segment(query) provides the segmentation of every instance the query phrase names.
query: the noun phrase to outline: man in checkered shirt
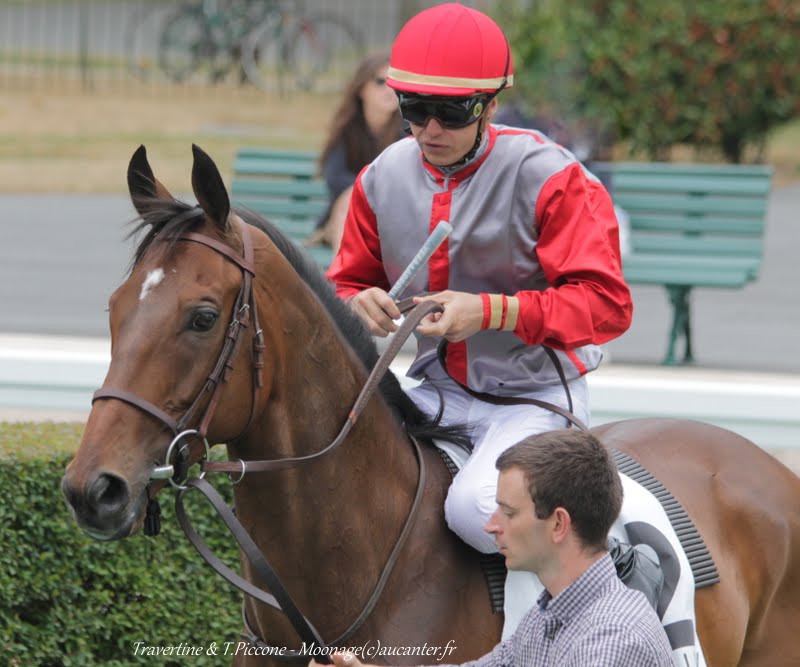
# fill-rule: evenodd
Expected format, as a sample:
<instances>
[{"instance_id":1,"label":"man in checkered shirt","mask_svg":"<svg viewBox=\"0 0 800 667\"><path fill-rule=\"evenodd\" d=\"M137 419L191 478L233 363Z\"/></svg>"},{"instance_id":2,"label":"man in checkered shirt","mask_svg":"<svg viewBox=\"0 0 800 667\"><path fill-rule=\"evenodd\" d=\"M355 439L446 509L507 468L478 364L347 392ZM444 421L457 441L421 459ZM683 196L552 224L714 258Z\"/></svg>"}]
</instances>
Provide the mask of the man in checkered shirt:
<instances>
[{"instance_id":1,"label":"man in checkered shirt","mask_svg":"<svg viewBox=\"0 0 800 667\"><path fill-rule=\"evenodd\" d=\"M606 547L608 532L622 505L622 489L618 473L603 445L592 435L573 428L531 436L505 451L497 460L498 479L497 508L484 528L493 535L509 569L528 570L537 574L545 590L511 636L482 658L464 664L473 667L673 667L670 644L657 615L642 593L628 588L620 581ZM332 655L336 667L362 667L356 657L348 653Z\"/></svg>"}]
</instances>

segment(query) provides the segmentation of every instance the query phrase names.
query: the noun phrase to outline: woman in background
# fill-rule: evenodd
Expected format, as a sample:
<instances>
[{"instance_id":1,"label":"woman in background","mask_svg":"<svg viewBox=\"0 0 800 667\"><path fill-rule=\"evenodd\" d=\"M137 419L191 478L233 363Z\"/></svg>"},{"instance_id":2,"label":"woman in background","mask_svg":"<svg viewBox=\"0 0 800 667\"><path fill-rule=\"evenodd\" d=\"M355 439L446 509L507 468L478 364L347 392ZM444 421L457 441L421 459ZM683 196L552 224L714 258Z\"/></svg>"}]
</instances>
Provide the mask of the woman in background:
<instances>
[{"instance_id":1,"label":"woman in background","mask_svg":"<svg viewBox=\"0 0 800 667\"><path fill-rule=\"evenodd\" d=\"M357 175L363 167L369 163L388 145L403 136L403 127L396 95L386 84L389 56L386 52L367 56L360 64L346 88L341 103L334 114L330 132L320 156L320 168L329 190L329 207L319 222L316 232L308 239L307 244L311 245L322 242L331 246L335 255L338 250L353 184Z\"/></svg>"}]
</instances>

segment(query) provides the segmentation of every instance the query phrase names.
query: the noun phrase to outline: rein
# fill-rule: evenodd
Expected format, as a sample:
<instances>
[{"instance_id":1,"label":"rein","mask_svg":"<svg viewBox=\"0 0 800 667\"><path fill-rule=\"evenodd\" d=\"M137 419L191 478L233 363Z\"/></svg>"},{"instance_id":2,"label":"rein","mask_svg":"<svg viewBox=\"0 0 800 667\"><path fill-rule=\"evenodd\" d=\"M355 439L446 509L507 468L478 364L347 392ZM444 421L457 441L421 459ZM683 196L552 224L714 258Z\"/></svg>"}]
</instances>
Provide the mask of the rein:
<instances>
[{"instance_id":1,"label":"rein","mask_svg":"<svg viewBox=\"0 0 800 667\"><path fill-rule=\"evenodd\" d=\"M573 413L571 396L566 378L560 362L552 349L543 346L545 351L554 363L566 395L569 408L565 409L553 403L539 399L524 397L511 397L499 396L474 390L458 380L449 373L446 362L447 346L447 340L443 339L437 347L437 354L440 364L450 379L456 383L461 389L478 400L496 405L516 405L525 404L537 406L557 414L565 418L568 426L574 426L583 431L589 431L588 427Z\"/></svg>"},{"instance_id":2,"label":"rein","mask_svg":"<svg viewBox=\"0 0 800 667\"><path fill-rule=\"evenodd\" d=\"M342 645L361 627L375 607L413 527L421 502L425 485L425 467L419 444L411 437L419 469L416 493L404 525L372 593L357 618L341 636L329 644L325 643L314 626L300 611L268 561L217 491L203 479L207 472L238 473L237 484L246 473L275 471L293 468L331 453L342 444L379 385L381 379L406 340L426 315L443 310L440 305L429 301L415 307L411 298L398 303L401 312L411 311L374 367L338 435L328 446L314 454L273 460L241 461L207 461L209 447L206 437L208 427L220 400L222 387L228 380L241 345L241 332L253 321L253 392L249 419L237 438L247 430L255 415L262 378L263 335L259 325L253 284L255 275L254 254L248 226L236 219L241 231L244 256L239 256L223 243L205 235L189 232L180 235L176 241L195 242L205 245L239 266L242 272L242 284L220 354L214 368L192 404L180 419L175 419L149 401L127 390L105 386L96 391L92 400L120 400L141 410L166 426L175 435L167 449L164 465L156 466L151 474L150 480L166 479L179 490L176 496L176 516L188 539L208 564L223 578L247 595L280 611L286 616L303 642L324 648ZM272 594L262 590L240 576L215 556L192 526L183 506L184 495L192 489L200 491L214 508ZM190 435L196 435L205 442L205 455L201 458L201 475L181 485L191 463L186 445L179 447L176 465L169 462L175 446ZM299 650L271 647L253 634L243 609L249 642L271 650L269 654L286 659L304 659L308 656ZM148 534L155 535L160 531L158 501L150 498L144 527ZM209 391L211 395L196 429L186 428ZM202 210L196 208L181 214L187 218L202 215ZM320 663L330 664L330 658L324 652L315 658Z\"/></svg>"},{"instance_id":3,"label":"rein","mask_svg":"<svg viewBox=\"0 0 800 667\"><path fill-rule=\"evenodd\" d=\"M279 471L294 468L327 455L340 447L377 389L381 379L407 339L425 316L444 310L441 305L428 300L414 307L413 298L397 303L400 312L410 311L372 370L338 434L331 443L316 453L298 457L249 461L209 461L208 427L219 403L223 386L229 379L240 348L242 330L253 323L253 389L249 419L234 441L246 431L254 419L262 377L264 342L259 324L254 289L254 253L248 226L234 217L240 229L243 249L241 257L224 244L206 235L188 232L177 237L176 241L200 243L220 254L242 270L242 282L233 313L217 362L189 409L177 420L149 401L127 390L104 386L95 393L92 400L120 400L137 408L165 425L175 435L167 449L164 465L156 466L150 475L151 480L167 479L178 491L176 498L176 516L186 536L204 560L224 579L248 596L282 612L303 642L324 649L341 646L356 633L372 612L380 597L415 523L425 487L425 467L419 444L411 437L419 472L416 493L404 525L373 590L361 612L344 633L327 645L315 627L301 612L269 562L220 495L203 477L209 472L239 475L234 483L240 482L246 473ZM219 515L257 574L271 592L264 591L242 577L216 557L191 524L184 507L184 497L191 489L201 492ZM191 453L185 444L178 449L177 463L169 463L173 450L182 440L194 434L205 442L205 455L200 457L201 471L200 476L182 484L190 466ZM276 657L290 660L305 659L308 655L301 650L269 646L253 633L243 605L243 614L247 640ZM160 531L158 502L150 497L145 520L145 532L153 536ZM187 428L209 392L210 396L196 429ZM187 218L202 215L201 209L196 208L181 214ZM316 659L320 663L330 664L330 659L324 650ZM564 414L560 408L529 399L533 403Z\"/></svg>"},{"instance_id":4,"label":"rein","mask_svg":"<svg viewBox=\"0 0 800 667\"><path fill-rule=\"evenodd\" d=\"M190 480L176 495L176 516L187 537L206 562L223 578L244 593L284 613L303 642L325 649L342 645L358 631L374 609L412 529L422 500L426 478L424 460L417 441L410 436L419 469L416 493L404 525L369 599L356 619L340 637L326 645L312 624L303 615L263 554L216 490L201 477ZM202 472L240 473L239 481L245 473L285 470L329 454L341 445L378 387L380 381L404 343L425 315L443 310L439 304L428 301L414 307L412 298L397 303L402 313L413 307L374 367L338 435L328 446L316 453L302 457L251 461L203 461ZM274 595L265 592L241 577L216 557L191 525L183 506L183 496L192 489L202 492L220 516L250 562ZM247 641L265 649L276 658L291 660L305 659L309 656L301 651L274 647L255 636L242 609L248 633ZM325 664L331 664L324 650L314 659Z\"/></svg>"}]
</instances>

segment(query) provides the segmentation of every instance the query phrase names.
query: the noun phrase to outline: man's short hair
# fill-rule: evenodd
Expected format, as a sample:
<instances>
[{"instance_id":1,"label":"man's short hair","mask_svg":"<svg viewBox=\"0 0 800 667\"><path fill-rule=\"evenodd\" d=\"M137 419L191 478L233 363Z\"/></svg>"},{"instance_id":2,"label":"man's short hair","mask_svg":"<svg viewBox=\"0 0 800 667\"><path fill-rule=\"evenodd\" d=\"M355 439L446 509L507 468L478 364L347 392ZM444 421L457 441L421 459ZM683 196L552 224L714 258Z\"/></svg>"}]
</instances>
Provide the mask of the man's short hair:
<instances>
[{"instance_id":1,"label":"man's short hair","mask_svg":"<svg viewBox=\"0 0 800 667\"><path fill-rule=\"evenodd\" d=\"M550 517L557 507L563 507L570 515L575 532L585 547L601 550L606 548L609 529L620 513L623 492L618 472L607 451L597 438L587 432L572 428L529 436L503 452L495 464L500 472L516 466L523 471L535 509L538 519Z\"/></svg>"}]
</instances>

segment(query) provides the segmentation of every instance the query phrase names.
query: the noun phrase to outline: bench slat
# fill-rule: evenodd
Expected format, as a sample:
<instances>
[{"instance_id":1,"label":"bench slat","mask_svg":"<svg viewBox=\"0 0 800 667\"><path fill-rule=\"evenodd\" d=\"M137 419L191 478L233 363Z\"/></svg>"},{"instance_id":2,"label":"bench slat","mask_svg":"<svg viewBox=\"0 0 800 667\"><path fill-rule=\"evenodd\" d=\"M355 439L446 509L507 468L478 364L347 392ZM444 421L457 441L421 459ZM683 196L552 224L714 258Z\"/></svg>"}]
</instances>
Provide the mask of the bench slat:
<instances>
[{"instance_id":1,"label":"bench slat","mask_svg":"<svg viewBox=\"0 0 800 667\"><path fill-rule=\"evenodd\" d=\"M326 209L326 205L320 202L297 200L270 200L254 199L246 197L238 197L234 200L236 205L245 207L263 215L271 220L278 219L306 219L316 221Z\"/></svg>"},{"instance_id":2,"label":"bench slat","mask_svg":"<svg viewBox=\"0 0 800 667\"><path fill-rule=\"evenodd\" d=\"M615 175L623 176L628 174L643 175L655 174L669 176L667 177L686 175L707 177L711 176L736 178L740 177L749 178L771 178L774 171L770 165L758 164L720 164L665 162L638 162L622 161L620 162L596 162L592 164L592 170L611 172Z\"/></svg>"},{"instance_id":3,"label":"bench slat","mask_svg":"<svg viewBox=\"0 0 800 667\"><path fill-rule=\"evenodd\" d=\"M272 176L290 178L306 178L311 179L317 177L318 168L315 162L307 161L270 158L237 158L234 163L234 173L238 176L246 175L261 176Z\"/></svg>"},{"instance_id":4,"label":"bench slat","mask_svg":"<svg viewBox=\"0 0 800 667\"><path fill-rule=\"evenodd\" d=\"M635 255L648 253L655 254L698 255L728 257L749 257L756 260L760 260L763 249L763 243L760 237L755 241L749 238L744 238L712 236L701 236L649 234L636 234L631 241Z\"/></svg>"},{"instance_id":5,"label":"bench slat","mask_svg":"<svg viewBox=\"0 0 800 667\"><path fill-rule=\"evenodd\" d=\"M636 214L651 212L674 212L686 217L709 215L724 215L733 217L756 218L764 216L766 209L766 201L764 197L752 198L714 195L702 196L694 196L687 194L665 194L661 192L641 193L619 192L614 188L614 200L630 214L633 221Z\"/></svg>"},{"instance_id":6,"label":"bench slat","mask_svg":"<svg viewBox=\"0 0 800 667\"><path fill-rule=\"evenodd\" d=\"M323 182L316 180L294 179L276 179L260 180L240 178L235 178L232 184L232 191L239 195L290 198L303 198L323 200L327 203L328 193L327 188Z\"/></svg>"},{"instance_id":7,"label":"bench slat","mask_svg":"<svg viewBox=\"0 0 800 667\"><path fill-rule=\"evenodd\" d=\"M626 257L622 267L627 282L640 284L679 285L699 287L716 287L741 288L756 277L760 261L746 258L688 257L684 255L667 255L634 254Z\"/></svg>"},{"instance_id":8,"label":"bench slat","mask_svg":"<svg viewBox=\"0 0 800 667\"><path fill-rule=\"evenodd\" d=\"M318 152L311 150L296 150L258 147L260 148L240 148L236 154L236 158L278 159L308 162L316 163L319 157Z\"/></svg>"},{"instance_id":9,"label":"bench slat","mask_svg":"<svg viewBox=\"0 0 800 667\"><path fill-rule=\"evenodd\" d=\"M741 175L736 177L727 177L692 175L643 174L620 174L615 172L612 177L611 186L617 194L657 192L657 193L690 193L722 195L729 195L739 197L756 197L761 198L770 191L770 178L760 176L756 178Z\"/></svg>"},{"instance_id":10,"label":"bench slat","mask_svg":"<svg viewBox=\"0 0 800 667\"><path fill-rule=\"evenodd\" d=\"M765 217L737 218L714 216L694 217L690 218L674 213L670 214L633 212L628 211L631 221L631 229L634 234L656 231L673 232L678 234L689 233L699 233L742 236L762 237L764 232Z\"/></svg>"}]
</instances>

